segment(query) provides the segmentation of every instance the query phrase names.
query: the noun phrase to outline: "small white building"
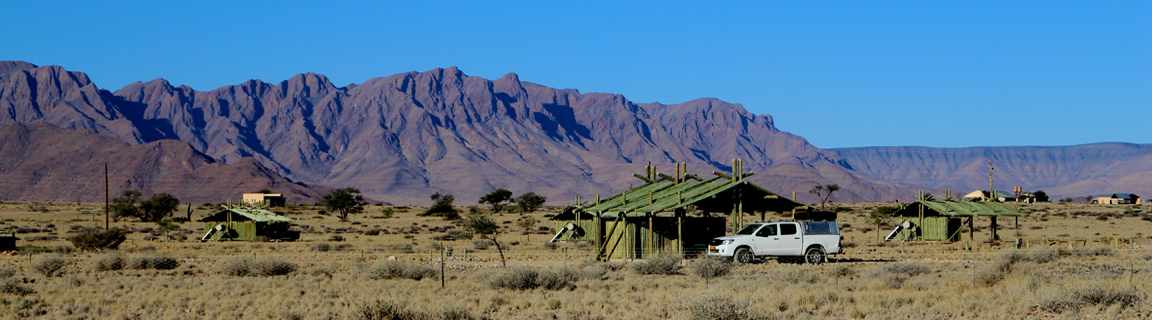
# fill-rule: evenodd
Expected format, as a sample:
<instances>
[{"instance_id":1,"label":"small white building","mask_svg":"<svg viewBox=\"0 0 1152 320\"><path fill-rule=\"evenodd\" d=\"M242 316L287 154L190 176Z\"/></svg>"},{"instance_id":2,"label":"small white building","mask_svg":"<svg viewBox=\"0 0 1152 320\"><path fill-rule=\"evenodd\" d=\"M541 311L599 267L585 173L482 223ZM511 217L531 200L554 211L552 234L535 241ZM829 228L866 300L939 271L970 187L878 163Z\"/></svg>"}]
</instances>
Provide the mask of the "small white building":
<instances>
[{"instance_id":1,"label":"small white building","mask_svg":"<svg viewBox=\"0 0 1152 320\"><path fill-rule=\"evenodd\" d=\"M282 194L262 193L246 193L242 195L242 201L246 204L257 206L280 207L285 205L286 201Z\"/></svg>"},{"instance_id":2,"label":"small white building","mask_svg":"<svg viewBox=\"0 0 1152 320\"><path fill-rule=\"evenodd\" d=\"M986 202L991 200L989 199L994 199L999 202L1015 201L1016 197L1013 193L1005 191L997 190L995 192L995 196L994 198L989 190L975 190L961 197L962 201L969 201Z\"/></svg>"}]
</instances>

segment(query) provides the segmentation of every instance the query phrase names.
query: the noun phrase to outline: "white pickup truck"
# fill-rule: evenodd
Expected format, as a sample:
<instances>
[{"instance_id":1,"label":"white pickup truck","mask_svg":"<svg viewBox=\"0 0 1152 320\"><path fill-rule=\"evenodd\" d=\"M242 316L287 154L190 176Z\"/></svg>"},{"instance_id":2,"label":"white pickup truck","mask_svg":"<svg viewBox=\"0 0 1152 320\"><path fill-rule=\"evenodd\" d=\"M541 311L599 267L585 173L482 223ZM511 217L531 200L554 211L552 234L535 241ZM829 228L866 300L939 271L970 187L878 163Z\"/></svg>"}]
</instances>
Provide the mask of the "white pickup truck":
<instances>
[{"instance_id":1,"label":"white pickup truck","mask_svg":"<svg viewBox=\"0 0 1152 320\"><path fill-rule=\"evenodd\" d=\"M841 247L843 237L839 235L838 223L834 221L778 221L776 222L759 222L745 226L735 234L713 239L708 248L708 255L729 257L738 263L750 263L761 257L777 257L780 262L794 262L818 264L826 262L828 254L842 254Z\"/></svg>"}]
</instances>

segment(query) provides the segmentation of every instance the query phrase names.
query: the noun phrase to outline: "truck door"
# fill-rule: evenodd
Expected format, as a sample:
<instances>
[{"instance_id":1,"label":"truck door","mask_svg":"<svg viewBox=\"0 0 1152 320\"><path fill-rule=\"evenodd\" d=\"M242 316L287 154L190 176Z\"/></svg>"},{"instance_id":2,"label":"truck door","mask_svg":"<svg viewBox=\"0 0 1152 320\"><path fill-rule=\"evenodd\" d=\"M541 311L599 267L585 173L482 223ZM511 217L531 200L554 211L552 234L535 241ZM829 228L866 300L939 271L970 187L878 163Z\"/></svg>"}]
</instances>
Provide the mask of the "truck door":
<instances>
[{"instance_id":1,"label":"truck door","mask_svg":"<svg viewBox=\"0 0 1152 320\"><path fill-rule=\"evenodd\" d=\"M756 232L754 240L760 240L758 241L754 241L754 252L757 256L764 255L770 255L772 249L776 244L778 237L778 224L766 224Z\"/></svg>"},{"instance_id":2,"label":"truck door","mask_svg":"<svg viewBox=\"0 0 1152 320\"><path fill-rule=\"evenodd\" d=\"M803 242L802 235L799 231L799 225L796 223L781 223L779 226L779 240L773 242L776 251L771 255L799 256L803 254Z\"/></svg>"}]
</instances>

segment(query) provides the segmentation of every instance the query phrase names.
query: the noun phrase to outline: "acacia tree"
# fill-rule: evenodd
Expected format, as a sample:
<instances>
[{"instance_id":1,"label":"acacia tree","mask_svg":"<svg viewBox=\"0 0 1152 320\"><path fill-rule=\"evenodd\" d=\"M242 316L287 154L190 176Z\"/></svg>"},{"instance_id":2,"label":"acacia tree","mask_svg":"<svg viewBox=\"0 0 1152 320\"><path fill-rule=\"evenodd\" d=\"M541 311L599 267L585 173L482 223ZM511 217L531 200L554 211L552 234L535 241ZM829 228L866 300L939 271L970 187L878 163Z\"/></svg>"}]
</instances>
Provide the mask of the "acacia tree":
<instances>
[{"instance_id":1,"label":"acacia tree","mask_svg":"<svg viewBox=\"0 0 1152 320\"><path fill-rule=\"evenodd\" d=\"M816 195L820 202L821 210L824 210L826 205L829 201L831 195L836 191L840 190L840 188L837 184L821 185L817 184L808 192Z\"/></svg>"},{"instance_id":2,"label":"acacia tree","mask_svg":"<svg viewBox=\"0 0 1152 320\"><path fill-rule=\"evenodd\" d=\"M323 204L329 210L337 214L339 219L346 220L348 215L352 213L359 213L363 212L363 207L367 204L364 200L358 189L353 187L347 187L334 190L329 194L323 197Z\"/></svg>"},{"instance_id":3,"label":"acacia tree","mask_svg":"<svg viewBox=\"0 0 1152 320\"><path fill-rule=\"evenodd\" d=\"M454 196L450 194L442 194L437 192L430 196L430 198L434 203L423 213L419 216L440 216L447 220L454 220L459 219L459 212L453 207Z\"/></svg>"},{"instance_id":4,"label":"acacia tree","mask_svg":"<svg viewBox=\"0 0 1152 320\"><path fill-rule=\"evenodd\" d=\"M877 242L879 242L880 232L882 226L892 214L900 209L896 207L886 207L879 207L869 215L868 221L875 225L877 233L876 234Z\"/></svg>"},{"instance_id":5,"label":"acacia tree","mask_svg":"<svg viewBox=\"0 0 1152 320\"><path fill-rule=\"evenodd\" d=\"M517 197L515 201L520 210L521 214L533 212L540 208L546 201L546 197L538 195L533 192L529 192Z\"/></svg>"},{"instance_id":6,"label":"acacia tree","mask_svg":"<svg viewBox=\"0 0 1152 320\"><path fill-rule=\"evenodd\" d=\"M123 190L121 196L113 199L110 210L114 212L114 217L118 220L125 217L137 218L142 222L155 222L171 215L178 207L180 203L178 199L170 194L165 193L161 193L154 195L148 200L140 201L141 193L135 190Z\"/></svg>"},{"instance_id":7,"label":"acacia tree","mask_svg":"<svg viewBox=\"0 0 1152 320\"><path fill-rule=\"evenodd\" d=\"M506 267L506 263L501 244L498 241L497 236L501 227L484 212L478 208L472 207L464 221L463 227L475 236L481 237L479 239L492 241L495 245L500 255L501 259L502 265Z\"/></svg>"},{"instance_id":8,"label":"acacia tree","mask_svg":"<svg viewBox=\"0 0 1152 320\"><path fill-rule=\"evenodd\" d=\"M504 189L498 189L480 198L479 203L484 204L486 203L491 205L494 212L499 212L503 210L503 204L512 200L513 195L511 191Z\"/></svg>"}]
</instances>

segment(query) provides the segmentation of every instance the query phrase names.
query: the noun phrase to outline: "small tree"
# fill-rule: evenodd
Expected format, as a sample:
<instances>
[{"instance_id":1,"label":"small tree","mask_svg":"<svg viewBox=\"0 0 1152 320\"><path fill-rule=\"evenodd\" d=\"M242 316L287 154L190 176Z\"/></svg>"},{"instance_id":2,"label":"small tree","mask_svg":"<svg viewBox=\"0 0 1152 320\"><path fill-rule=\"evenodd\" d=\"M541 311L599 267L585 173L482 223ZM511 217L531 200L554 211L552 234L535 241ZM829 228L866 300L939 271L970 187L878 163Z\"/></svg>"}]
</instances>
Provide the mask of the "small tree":
<instances>
[{"instance_id":1,"label":"small tree","mask_svg":"<svg viewBox=\"0 0 1152 320\"><path fill-rule=\"evenodd\" d=\"M494 243L501 257L502 265L506 267L506 263L501 244L498 241L497 236L501 227L484 212L478 208L473 207L465 218L463 226L467 231L483 240L488 240Z\"/></svg>"},{"instance_id":2,"label":"small tree","mask_svg":"<svg viewBox=\"0 0 1152 320\"><path fill-rule=\"evenodd\" d=\"M868 221L876 226L876 241L879 242L880 233L881 227L887 220L892 214L900 209L896 207L885 207L879 207L869 215Z\"/></svg>"},{"instance_id":3,"label":"small tree","mask_svg":"<svg viewBox=\"0 0 1152 320\"><path fill-rule=\"evenodd\" d=\"M480 198L479 203L482 204L490 204L492 207L494 212L499 212L503 210L503 204L512 200L513 195L511 191L504 189L498 189Z\"/></svg>"},{"instance_id":4,"label":"small tree","mask_svg":"<svg viewBox=\"0 0 1152 320\"><path fill-rule=\"evenodd\" d=\"M133 190L123 190L120 196L111 200L110 209L113 218L118 221L122 218L129 217L135 217L139 215L139 210L137 207L137 203L142 195L139 191Z\"/></svg>"},{"instance_id":5,"label":"small tree","mask_svg":"<svg viewBox=\"0 0 1152 320\"><path fill-rule=\"evenodd\" d=\"M159 230L163 231L166 239L168 239L168 235L169 231L171 231L179 229L179 225L174 222L172 218L165 218L156 222Z\"/></svg>"},{"instance_id":6,"label":"small tree","mask_svg":"<svg viewBox=\"0 0 1152 320\"><path fill-rule=\"evenodd\" d=\"M521 216L516 222L517 226L525 230L529 236L529 242L530 240L530 233L535 226L539 221L531 216Z\"/></svg>"},{"instance_id":7,"label":"small tree","mask_svg":"<svg viewBox=\"0 0 1152 320\"><path fill-rule=\"evenodd\" d=\"M837 184L821 185L817 184L808 192L816 195L820 202L821 210L825 209L826 205L829 201L831 195L836 191L840 190L840 188Z\"/></svg>"},{"instance_id":8,"label":"small tree","mask_svg":"<svg viewBox=\"0 0 1152 320\"><path fill-rule=\"evenodd\" d=\"M540 208L546 201L546 197L538 195L533 192L528 192L516 198L516 203L520 210L521 214L533 212Z\"/></svg>"},{"instance_id":9,"label":"small tree","mask_svg":"<svg viewBox=\"0 0 1152 320\"><path fill-rule=\"evenodd\" d=\"M111 229L107 230L90 230L68 238L77 250L86 251L111 250L116 250L120 244L126 240L125 234L121 231L117 229Z\"/></svg>"},{"instance_id":10,"label":"small tree","mask_svg":"<svg viewBox=\"0 0 1152 320\"><path fill-rule=\"evenodd\" d=\"M359 189L352 187L347 187L334 190L329 194L323 197L323 205L330 211L336 213L339 219L346 220L349 214L363 212L363 207L367 204L360 193Z\"/></svg>"},{"instance_id":11,"label":"small tree","mask_svg":"<svg viewBox=\"0 0 1152 320\"><path fill-rule=\"evenodd\" d=\"M1041 190L1036 190L1038 191L1033 192L1033 198L1034 198L1036 202L1050 202L1049 196L1047 195L1045 191Z\"/></svg>"},{"instance_id":12,"label":"small tree","mask_svg":"<svg viewBox=\"0 0 1152 320\"><path fill-rule=\"evenodd\" d=\"M454 201L454 196L450 194L442 194L437 192L430 196L430 198L434 203L422 214L419 216L440 216L447 220L455 220L459 218L459 213L454 207L453 203Z\"/></svg>"}]
</instances>

